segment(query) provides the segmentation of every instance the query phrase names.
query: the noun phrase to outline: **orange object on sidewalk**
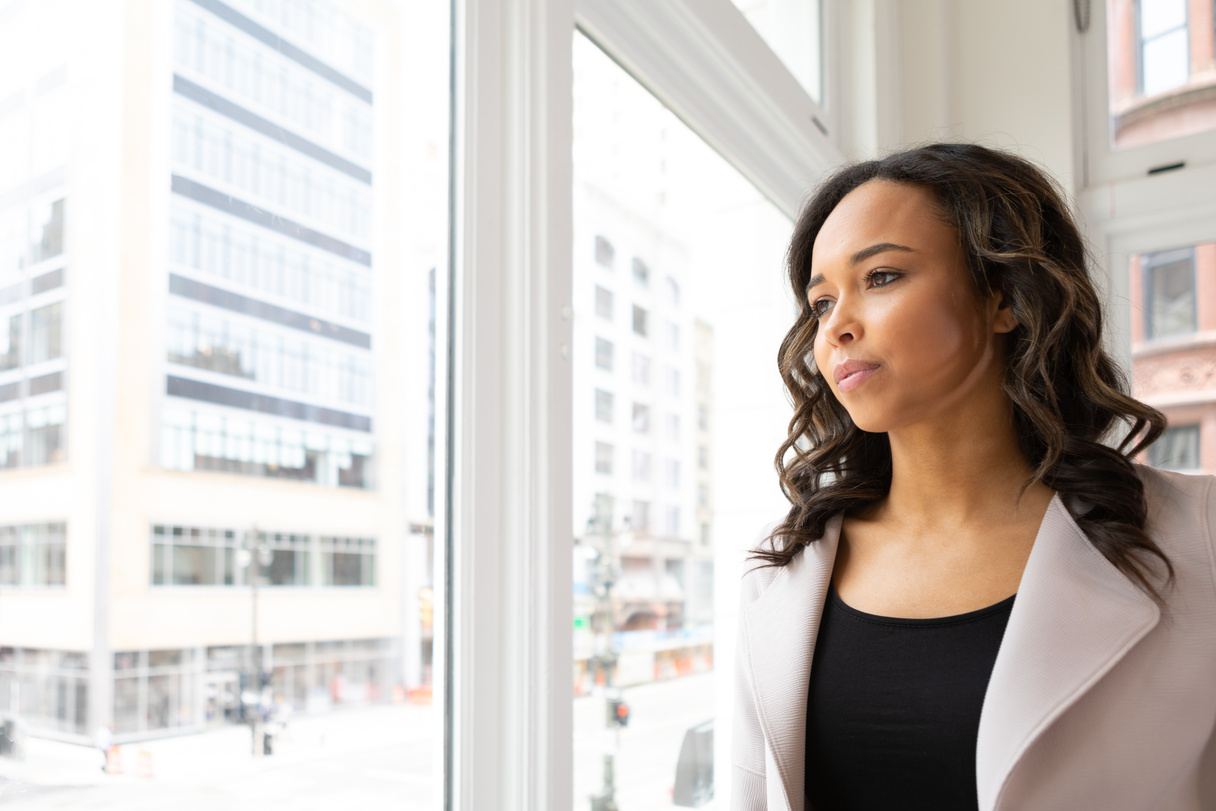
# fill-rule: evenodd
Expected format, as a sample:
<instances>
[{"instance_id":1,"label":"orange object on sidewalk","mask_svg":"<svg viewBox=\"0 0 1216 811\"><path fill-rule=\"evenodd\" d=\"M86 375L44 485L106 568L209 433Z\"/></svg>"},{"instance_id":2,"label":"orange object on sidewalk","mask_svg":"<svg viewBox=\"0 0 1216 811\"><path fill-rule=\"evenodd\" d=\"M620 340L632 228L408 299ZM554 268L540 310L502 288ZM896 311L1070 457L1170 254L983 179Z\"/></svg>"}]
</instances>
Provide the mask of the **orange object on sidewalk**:
<instances>
[{"instance_id":1,"label":"orange object on sidewalk","mask_svg":"<svg viewBox=\"0 0 1216 811\"><path fill-rule=\"evenodd\" d=\"M137 765L136 772L139 777L150 778L153 776L152 767L152 757L150 752L145 749L140 749L137 754Z\"/></svg>"},{"instance_id":2,"label":"orange object on sidewalk","mask_svg":"<svg viewBox=\"0 0 1216 811\"><path fill-rule=\"evenodd\" d=\"M119 745L111 745L106 751L106 760L105 773L113 775L122 774L121 759L121 751Z\"/></svg>"}]
</instances>

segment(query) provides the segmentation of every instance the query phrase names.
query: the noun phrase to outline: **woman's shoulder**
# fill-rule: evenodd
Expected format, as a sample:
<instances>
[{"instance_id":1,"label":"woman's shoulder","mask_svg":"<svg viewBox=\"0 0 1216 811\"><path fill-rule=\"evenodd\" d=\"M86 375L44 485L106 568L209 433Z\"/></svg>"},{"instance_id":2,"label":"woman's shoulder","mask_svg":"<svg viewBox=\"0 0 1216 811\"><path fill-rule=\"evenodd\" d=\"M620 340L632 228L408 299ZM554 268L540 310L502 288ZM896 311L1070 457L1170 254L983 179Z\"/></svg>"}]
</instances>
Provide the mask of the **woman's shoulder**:
<instances>
[{"instance_id":1,"label":"woman's shoulder","mask_svg":"<svg viewBox=\"0 0 1216 811\"><path fill-rule=\"evenodd\" d=\"M764 561L749 557L745 562L741 591L742 604L746 606L757 599L783 571L786 567L766 564ZM768 523L758 532L748 548L749 553L774 543L773 533L783 521L777 520Z\"/></svg>"},{"instance_id":2,"label":"woman's shoulder","mask_svg":"<svg viewBox=\"0 0 1216 811\"><path fill-rule=\"evenodd\" d=\"M1192 474L1163 470L1143 465L1136 465L1136 470L1144 485L1148 511L1148 524L1146 529L1167 554L1191 546L1200 546L1207 557L1212 555L1213 531L1216 527L1216 477L1205 474Z\"/></svg>"}]
</instances>

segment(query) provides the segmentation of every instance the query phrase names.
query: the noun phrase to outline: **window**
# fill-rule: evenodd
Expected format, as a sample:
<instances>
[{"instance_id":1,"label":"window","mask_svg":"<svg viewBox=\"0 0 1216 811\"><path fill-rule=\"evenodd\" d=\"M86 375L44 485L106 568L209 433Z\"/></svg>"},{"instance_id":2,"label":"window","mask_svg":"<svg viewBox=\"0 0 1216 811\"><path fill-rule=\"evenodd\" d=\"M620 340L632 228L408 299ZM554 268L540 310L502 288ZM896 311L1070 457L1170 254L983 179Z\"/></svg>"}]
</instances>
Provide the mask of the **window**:
<instances>
[{"instance_id":1,"label":"window","mask_svg":"<svg viewBox=\"0 0 1216 811\"><path fill-rule=\"evenodd\" d=\"M1095 113L1103 113L1109 125L1098 131L1105 149L1127 150L1194 135L1216 128L1216 113L1208 100L1216 81L1212 67L1216 54L1212 4L1190 3L1185 0L1105 0L1105 66L1096 59L1089 63L1094 68L1105 67L1106 88L1109 99L1106 109L1095 109ZM1188 164L1200 162L1200 154L1174 148L1163 152L1147 150L1147 169L1165 163L1168 156ZM1128 165L1123 161L1115 161L1111 166Z\"/></svg>"},{"instance_id":2,"label":"window","mask_svg":"<svg viewBox=\"0 0 1216 811\"><path fill-rule=\"evenodd\" d=\"M0 371L6 371L18 367L21 363L21 345L22 313L17 313L4 318L0 318L0 357Z\"/></svg>"},{"instance_id":3,"label":"window","mask_svg":"<svg viewBox=\"0 0 1216 811\"><path fill-rule=\"evenodd\" d=\"M650 454L642 451L635 450L633 453L633 480L639 482L645 482L650 480Z\"/></svg>"},{"instance_id":4,"label":"window","mask_svg":"<svg viewBox=\"0 0 1216 811\"><path fill-rule=\"evenodd\" d=\"M595 302L596 314L599 317L611 320L613 316L613 293L607 289L597 285L595 289L596 298Z\"/></svg>"},{"instance_id":5,"label":"window","mask_svg":"<svg viewBox=\"0 0 1216 811\"><path fill-rule=\"evenodd\" d=\"M66 526L64 522L0 526L0 585L11 586L61 586L65 584L66 561Z\"/></svg>"},{"instance_id":6,"label":"window","mask_svg":"<svg viewBox=\"0 0 1216 811\"><path fill-rule=\"evenodd\" d=\"M680 369L673 367L667 367L665 370L665 379L667 394L673 397L680 397Z\"/></svg>"},{"instance_id":7,"label":"window","mask_svg":"<svg viewBox=\"0 0 1216 811\"><path fill-rule=\"evenodd\" d=\"M597 442L595 446L595 469L597 473L608 474L613 473L613 446L607 443Z\"/></svg>"},{"instance_id":8,"label":"window","mask_svg":"<svg viewBox=\"0 0 1216 811\"><path fill-rule=\"evenodd\" d=\"M698 421L698 429L702 431L710 431L709 420L709 407L703 403L697 405Z\"/></svg>"},{"instance_id":9,"label":"window","mask_svg":"<svg viewBox=\"0 0 1216 811\"><path fill-rule=\"evenodd\" d=\"M644 535L649 534L650 530L650 503L646 501L638 500L633 501L630 524L630 528L633 532Z\"/></svg>"},{"instance_id":10,"label":"window","mask_svg":"<svg viewBox=\"0 0 1216 811\"><path fill-rule=\"evenodd\" d=\"M634 305L632 311L632 328L634 333L640 336L645 336L649 333L647 324L648 314L646 310L638 305Z\"/></svg>"},{"instance_id":11,"label":"window","mask_svg":"<svg viewBox=\"0 0 1216 811\"><path fill-rule=\"evenodd\" d=\"M612 268L614 264L615 254L615 248L609 240L601 235L596 235L595 240L595 259L597 263L605 267Z\"/></svg>"},{"instance_id":12,"label":"window","mask_svg":"<svg viewBox=\"0 0 1216 811\"><path fill-rule=\"evenodd\" d=\"M709 492L708 485L699 482L698 487L698 507L703 509L709 507Z\"/></svg>"},{"instance_id":13,"label":"window","mask_svg":"<svg viewBox=\"0 0 1216 811\"><path fill-rule=\"evenodd\" d=\"M324 536L319 539L322 573L321 584L325 586L373 586L376 582L375 574L376 544L374 538L329 537Z\"/></svg>"},{"instance_id":14,"label":"window","mask_svg":"<svg viewBox=\"0 0 1216 811\"><path fill-rule=\"evenodd\" d=\"M595 393L596 419L601 422L610 423L613 421L614 398L613 393L606 391L597 389Z\"/></svg>"},{"instance_id":15,"label":"window","mask_svg":"<svg viewBox=\"0 0 1216 811\"><path fill-rule=\"evenodd\" d=\"M632 425L634 433L645 434L650 433L650 418L651 410L648 405L640 403L633 403L633 412Z\"/></svg>"},{"instance_id":16,"label":"window","mask_svg":"<svg viewBox=\"0 0 1216 811\"><path fill-rule=\"evenodd\" d=\"M595 340L595 351L596 349L595 361L597 368L611 371L613 367L613 353L614 347L611 341L597 337Z\"/></svg>"},{"instance_id":17,"label":"window","mask_svg":"<svg viewBox=\"0 0 1216 811\"><path fill-rule=\"evenodd\" d=\"M633 383L641 386L650 386L650 374L651 362L649 356L634 352L632 360L632 379Z\"/></svg>"},{"instance_id":18,"label":"window","mask_svg":"<svg viewBox=\"0 0 1216 811\"><path fill-rule=\"evenodd\" d=\"M664 427L666 440L673 442L678 441L680 437L681 423L679 415L674 413L667 413L665 416L665 422Z\"/></svg>"},{"instance_id":19,"label":"window","mask_svg":"<svg viewBox=\"0 0 1216 811\"><path fill-rule=\"evenodd\" d=\"M650 282L650 269L644 261L637 257L633 257L631 262L633 279L636 284L642 287L648 287Z\"/></svg>"},{"instance_id":20,"label":"window","mask_svg":"<svg viewBox=\"0 0 1216 811\"><path fill-rule=\"evenodd\" d=\"M673 352L678 352L680 348L680 328L677 323L669 321L666 325L666 332L668 349Z\"/></svg>"},{"instance_id":21,"label":"window","mask_svg":"<svg viewBox=\"0 0 1216 811\"><path fill-rule=\"evenodd\" d=\"M709 467L709 447L703 443L698 446L698 467L703 470L707 470Z\"/></svg>"},{"instance_id":22,"label":"window","mask_svg":"<svg viewBox=\"0 0 1216 811\"><path fill-rule=\"evenodd\" d=\"M667 459L665 463L665 482L667 487L671 489L678 489L680 486L680 479L681 467L679 459Z\"/></svg>"},{"instance_id":23,"label":"window","mask_svg":"<svg viewBox=\"0 0 1216 811\"><path fill-rule=\"evenodd\" d=\"M1189 77L1189 50L1186 0L1137 0L1138 24L1139 88L1143 96L1154 96L1185 84Z\"/></svg>"},{"instance_id":24,"label":"window","mask_svg":"<svg viewBox=\"0 0 1216 811\"><path fill-rule=\"evenodd\" d=\"M1161 436L1147 451L1149 465L1159 468L1182 471L1196 471L1201 469L1200 438L1200 425L1183 425L1168 427Z\"/></svg>"},{"instance_id":25,"label":"window","mask_svg":"<svg viewBox=\"0 0 1216 811\"><path fill-rule=\"evenodd\" d=\"M680 510L678 506L674 506L668 505L665 510L665 535L672 537L678 537L680 533Z\"/></svg>"},{"instance_id":26,"label":"window","mask_svg":"<svg viewBox=\"0 0 1216 811\"><path fill-rule=\"evenodd\" d=\"M1145 300L1146 336L1150 339L1163 338L1188 334L1196 330L1196 308L1194 251L1190 249L1143 255L1140 260L1144 281Z\"/></svg>"},{"instance_id":27,"label":"window","mask_svg":"<svg viewBox=\"0 0 1216 811\"><path fill-rule=\"evenodd\" d=\"M31 349L29 363L38 363L60 357L62 353L61 321L62 315L62 302L55 303L31 311Z\"/></svg>"},{"instance_id":28,"label":"window","mask_svg":"<svg viewBox=\"0 0 1216 811\"><path fill-rule=\"evenodd\" d=\"M665 286L667 301L668 305L674 308L679 308L681 299L680 286L676 279L668 275L665 279Z\"/></svg>"}]
</instances>

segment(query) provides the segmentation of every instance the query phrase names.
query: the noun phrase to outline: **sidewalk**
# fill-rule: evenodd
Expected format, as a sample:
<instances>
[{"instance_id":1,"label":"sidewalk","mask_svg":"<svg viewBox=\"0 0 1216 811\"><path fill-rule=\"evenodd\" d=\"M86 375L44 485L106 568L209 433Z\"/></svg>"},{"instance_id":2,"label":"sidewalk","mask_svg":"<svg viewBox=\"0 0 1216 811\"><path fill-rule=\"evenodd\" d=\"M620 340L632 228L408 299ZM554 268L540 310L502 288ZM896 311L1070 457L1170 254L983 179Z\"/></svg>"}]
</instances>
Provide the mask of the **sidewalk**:
<instances>
[{"instance_id":1,"label":"sidewalk","mask_svg":"<svg viewBox=\"0 0 1216 811\"><path fill-rule=\"evenodd\" d=\"M197 734L122 745L120 749L122 773L113 775L102 773L100 752L88 747L26 737L24 759L0 758L0 799L6 806L27 799L42 808L49 791L76 789L66 793L79 801L79 807L110 807L84 801L89 797L124 795L123 786L134 795L189 792L203 795L240 790L246 795L261 794L267 785L280 800L293 784L306 784L299 776L339 770L368 771L369 764L381 766L374 776L403 790L428 791L431 784L429 742L439 731L433 706L376 706L336 711L327 715L291 718L285 731L276 737L273 756L251 755L251 734L248 726L224 727Z\"/></svg>"}]
</instances>

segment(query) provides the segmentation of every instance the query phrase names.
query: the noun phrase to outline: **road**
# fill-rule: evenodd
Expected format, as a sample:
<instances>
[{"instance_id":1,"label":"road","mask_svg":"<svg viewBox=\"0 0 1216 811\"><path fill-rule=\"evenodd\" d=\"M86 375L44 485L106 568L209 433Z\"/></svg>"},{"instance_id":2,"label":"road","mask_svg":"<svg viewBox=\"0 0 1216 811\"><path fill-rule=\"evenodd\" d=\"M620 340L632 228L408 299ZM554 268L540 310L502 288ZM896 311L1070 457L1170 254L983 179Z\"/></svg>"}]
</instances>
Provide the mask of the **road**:
<instances>
[{"instance_id":1,"label":"road","mask_svg":"<svg viewBox=\"0 0 1216 811\"><path fill-rule=\"evenodd\" d=\"M293 720L271 757L251 757L249 730L231 726L203 733L122 746L122 775L101 774L99 753L89 748L33 739L27 740L25 760L0 759L0 810L195 811L219 809L226 811L332 811L345 808L392 809L396 811L433 811L434 765L439 756L437 716L433 707L379 706ZM631 708L630 724L621 733L616 762L617 803L621 811L670 810L676 759L685 729L712 716L712 674L702 674L626 689L624 695ZM603 783L604 700L587 696L574 700L575 811L590 810L589 795Z\"/></svg>"}]
</instances>

